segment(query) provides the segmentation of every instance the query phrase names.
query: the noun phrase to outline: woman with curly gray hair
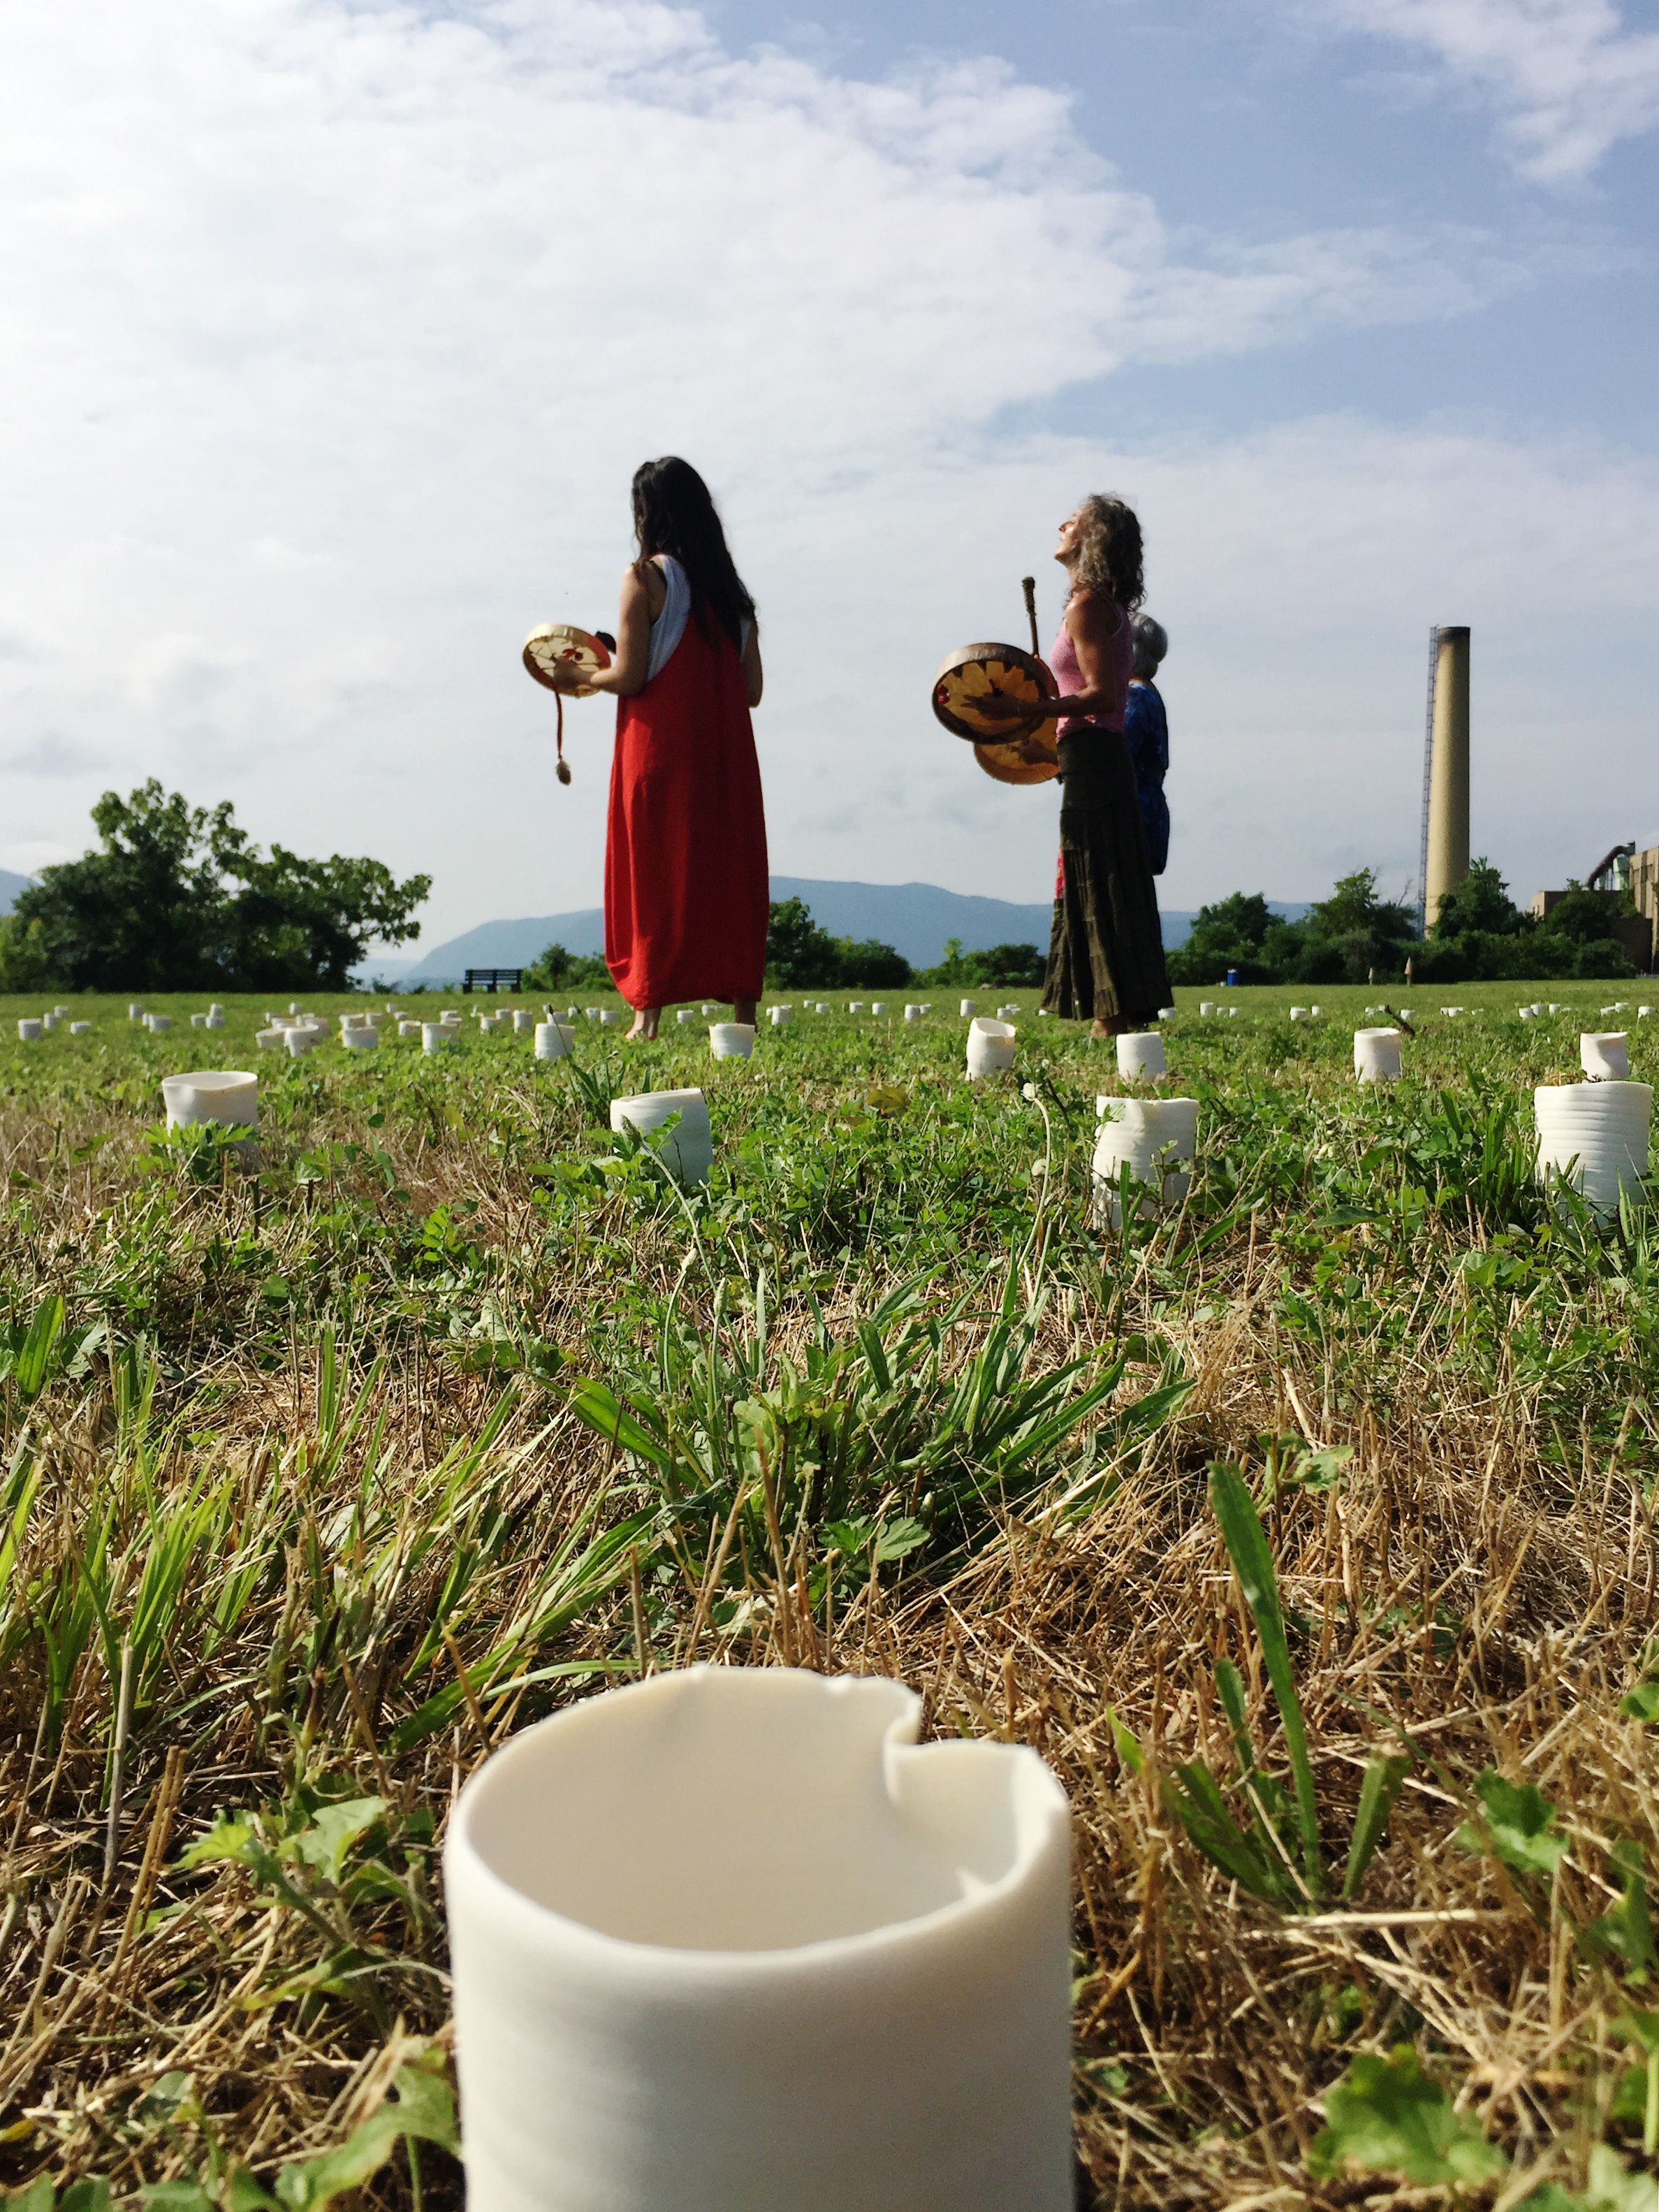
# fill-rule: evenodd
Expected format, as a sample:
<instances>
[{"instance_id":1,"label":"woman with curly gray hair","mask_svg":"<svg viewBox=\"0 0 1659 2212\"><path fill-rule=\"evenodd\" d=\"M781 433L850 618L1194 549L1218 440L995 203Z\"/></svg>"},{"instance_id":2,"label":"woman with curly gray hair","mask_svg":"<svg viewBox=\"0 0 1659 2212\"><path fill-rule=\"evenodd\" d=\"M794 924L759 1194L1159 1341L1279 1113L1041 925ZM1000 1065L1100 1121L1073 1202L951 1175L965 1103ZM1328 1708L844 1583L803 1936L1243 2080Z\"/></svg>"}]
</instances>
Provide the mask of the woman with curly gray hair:
<instances>
[{"instance_id":1,"label":"woman with curly gray hair","mask_svg":"<svg viewBox=\"0 0 1659 2212\"><path fill-rule=\"evenodd\" d=\"M1095 494L1084 500L1060 526L1054 557L1066 568L1071 589L1049 662L1068 711L1058 723L1058 763L1062 787L1060 864L1043 1006L1061 1017L1088 1019L1097 1039L1153 1024L1170 993L1150 853L1136 779L1123 729L1135 639L1134 615L1144 596L1141 532L1134 512L1121 499ZM1050 712L1050 702L1022 703L1000 696L979 711L1016 715L1033 726ZM1029 757L1046 757L1032 738L1026 748Z\"/></svg>"}]
</instances>

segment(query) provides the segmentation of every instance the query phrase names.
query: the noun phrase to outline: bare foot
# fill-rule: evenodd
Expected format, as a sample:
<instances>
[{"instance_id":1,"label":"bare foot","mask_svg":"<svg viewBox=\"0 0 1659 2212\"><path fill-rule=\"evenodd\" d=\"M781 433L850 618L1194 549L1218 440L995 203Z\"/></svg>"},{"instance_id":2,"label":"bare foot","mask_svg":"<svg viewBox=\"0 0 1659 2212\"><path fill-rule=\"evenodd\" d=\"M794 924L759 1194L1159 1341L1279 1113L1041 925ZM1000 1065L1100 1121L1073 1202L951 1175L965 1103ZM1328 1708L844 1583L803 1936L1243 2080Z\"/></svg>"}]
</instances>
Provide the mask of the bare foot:
<instances>
[{"instance_id":1,"label":"bare foot","mask_svg":"<svg viewBox=\"0 0 1659 2212\"><path fill-rule=\"evenodd\" d=\"M625 1032L623 1041L653 1041L657 1039L659 1009L640 1009L635 1012L634 1023L629 1030Z\"/></svg>"},{"instance_id":2,"label":"bare foot","mask_svg":"<svg viewBox=\"0 0 1659 2212\"><path fill-rule=\"evenodd\" d=\"M757 1018L757 1001L754 1000L738 1000L733 1001L733 1018L735 1023L754 1026Z\"/></svg>"}]
</instances>

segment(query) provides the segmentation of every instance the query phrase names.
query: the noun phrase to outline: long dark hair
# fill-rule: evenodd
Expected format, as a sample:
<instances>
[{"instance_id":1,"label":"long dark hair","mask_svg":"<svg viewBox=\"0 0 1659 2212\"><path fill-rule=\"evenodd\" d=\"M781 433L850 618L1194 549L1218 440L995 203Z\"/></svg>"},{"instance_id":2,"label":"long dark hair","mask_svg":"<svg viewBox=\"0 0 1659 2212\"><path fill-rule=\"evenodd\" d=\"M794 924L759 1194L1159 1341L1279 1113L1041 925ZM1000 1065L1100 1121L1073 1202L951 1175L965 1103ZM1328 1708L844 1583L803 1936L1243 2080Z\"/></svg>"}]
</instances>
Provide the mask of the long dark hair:
<instances>
[{"instance_id":1,"label":"long dark hair","mask_svg":"<svg viewBox=\"0 0 1659 2212\"><path fill-rule=\"evenodd\" d=\"M684 568L691 588L694 616L704 637L712 642L711 616L740 650L743 621L755 619L755 603L735 568L713 499L700 473L683 459L671 455L645 463L636 471L632 483L633 517L639 545L638 568L659 554L672 556Z\"/></svg>"}]
</instances>

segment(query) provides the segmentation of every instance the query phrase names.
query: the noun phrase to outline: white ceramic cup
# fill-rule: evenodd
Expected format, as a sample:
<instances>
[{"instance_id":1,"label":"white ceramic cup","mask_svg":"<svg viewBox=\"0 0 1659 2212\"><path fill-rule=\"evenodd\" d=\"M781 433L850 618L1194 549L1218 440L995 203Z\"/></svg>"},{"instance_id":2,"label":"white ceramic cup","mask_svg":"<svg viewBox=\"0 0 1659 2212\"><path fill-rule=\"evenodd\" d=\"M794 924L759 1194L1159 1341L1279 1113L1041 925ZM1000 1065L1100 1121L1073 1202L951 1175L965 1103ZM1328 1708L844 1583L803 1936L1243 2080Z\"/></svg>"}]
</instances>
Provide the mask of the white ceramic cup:
<instances>
[{"instance_id":1,"label":"white ceramic cup","mask_svg":"<svg viewBox=\"0 0 1659 2212\"><path fill-rule=\"evenodd\" d=\"M90 1033L94 1025L89 1020L70 1021L69 1030L70 1035L79 1035Z\"/></svg>"},{"instance_id":2,"label":"white ceramic cup","mask_svg":"<svg viewBox=\"0 0 1659 2212\"><path fill-rule=\"evenodd\" d=\"M1158 1031L1121 1034L1115 1040L1117 1066L1120 1076L1125 1079L1158 1077L1165 1074L1167 1068L1164 1042Z\"/></svg>"},{"instance_id":3,"label":"white ceramic cup","mask_svg":"<svg viewBox=\"0 0 1659 2212\"><path fill-rule=\"evenodd\" d=\"M1628 1032L1582 1033L1580 1039L1580 1060L1586 1075L1593 1081L1629 1081Z\"/></svg>"},{"instance_id":4,"label":"white ceramic cup","mask_svg":"<svg viewBox=\"0 0 1659 2212\"><path fill-rule=\"evenodd\" d=\"M977 1009L976 1000L969 998L964 998L959 1003L959 1017L965 1018L971 1018L975 1015Z\"/></svg>"},{"instance_id":5,"label":"white ceramic cup","mask_svg":"<svg viewBox=\"0 0 1659 2212\"><path fill-rule=\"evenodd\" d=\"M444 1048L456 1033L453 1025L441 1022L422 1024L422 1041L423 1053L429 1054L435 1054Z\"/></svg>"},{"instance_id":6,"label":"white ceramic cup","mask_svg":"<svg viewBox=\"0 0 1659 2212\"><path fill-rule=\"evenodd\" d=\"M1126 1164L1133 1181L1148 1188L1139 1211L1150 1217L1160 1205L1178 1205L1190 1185L1190 1164L1194 1158L1199 1103L1191 1099L1137 1099L1101 1096L1096 1099L1100 1127L1092 1161L1097 1223L1109 1218L1114 1229L1121 1225L1120 1176Z\"/></svg>"},{"instance_id":7,"label":"white ceramic cup","mask_svg":"<svg viewBox=\"0 0 1659 2212\"><path fill-rule=\"evenodd\" d=\"M397 1024L398 1036L404 1038L419 1038L422 1033L423 1024L416 1019L399 1018Z\"/></svg>"},{"instance_id":8,"label":"white ceramic cup","mask_svg":"<svg viewBox=\"0 0 1659 2212\"><path fill-rule=\"evenodd\" d=\"M170 1031L171 1024L170 1017L160 1014L148 1014L143 1020L154 1035Z\"/></svg>"},{"instance_id":9,"label":"white ceramic cup","mask_svg":"<svg viewBox=\"0 0 1659 2212\"><path fill-rule=\"evenodd\" d=\"M872 1002L869 1010L872 1017L884 1017L887 1012L887 1006L885 1002Z\"/></svg>"},{"instance_id":10,"label":"white ceramic cup","mask_svg":"<svg viewBox=\"0 0 1659 2212\"><path fill-rule=\"evenodd\" d=\"M273 1026L262 1029L256 1033L256 1044L259 1049L282 1048L285 1047L287 1032L285 1028Z\"/></svg>"},{"instance_id":11,"label":"white ceramic cup","mask_svg":"<svg viewBox=\"0 0 1659 2212\"><path fill-rule=\"evenodd\" d=\"M524 1009L514 1009L512 1014L512 1024L514 1034L532 1034L537 1024L536 1017L532 1010Z\"/></svg>"},{"instance_id":12,"label":"white ceramic cup","mask_svg":"<svg viewBox=\"0 0 1659 2212\"><path fill-rule=\"evenodd\" d=\"M705 1182L713 1163L712 1135L707 1104L701 1090L686 1089L614 1098L610 1109L610 1122L613 1132L629 1125L647 1139L653 1139L674 1115L679 1115L678 1124L653 1146L671 1171L682 1184L695 1185Z\"/></svg>"},{"instance_id":13,"label":"white ceramic cup","mask_svg":"<svg viewBox=\"0 0 1659 2212\"><path fill-rule=\"evenodd\" d=\"M44 1017L19 1018L17 1024L19 1040L24 1042L41 1041L44 1032Z\"/></svg>"},{"instance_id":14,"label":"white ceramic cup","mask_svg":"<svg viewBox=\"0 0 1659 2212\"><path fill-rule=\"evenodd\" d=\"M291 1025L284 1031L284 1042L289 1055L295 1058L302 1057L313 1050L319 1041L319 1033L301 1025Z\"/></svg>"},{"instance_id":15,"label":"white ceramic cup","mask_svg":"<svg viewBox=\"0 0 1659 2212\"><path fill-rule=\"evenodd\" d=\"M205 1071L173 1075L161 1081L167 1126L175 1127L210 1124L252 1127L258 1119L258 1076L247 1071Z\"/></svg>"},{"instance_id":16,"label":"white ceramic cup","mask_svg":"<svg viewBox=\"0 0 1659 2212\"><path fill-rule=\"evenodd\" d=\"M1557 1176L1572 1184L1597 1213L1607 1216L1617 1211L1621 1190L1627 1190L1633 1200L1640 1198L1640 1181L1647 1169L1653 1091L1645 1085L1626 1080L1539 1086L1534 1091L1538 1171L1542 1181Z\"/></svg>"},{"instance_id":17,"label":"white ceramic cup","mask_svg":"<svg viewBox=\"0 0 1659 2212\"><path fill-rule=\"evenodd\" d=\"M518 1735L474 1773L456 1805L444 1860L469 2203L481 2212L1067 2212L1073 2200L1068 1996L1069 1815L1061 1788L1032 1750L982 1740L917 1746L921 1700L902 1684L775 1668L696 1668L591 1698Z\"/></svg>"},{"instance_id":18,"label":"white ceramic cup","mask_svg":"<svg viewBox=\"0 0 1659 2212\"><path fill-rule=\"evenodd\" d=\"M786 1006L775 1006L769 1009L769 1018L771 1025L775 1028L781 1028L787 1025L790 1018L792 1009Z\"/></svg>"},{"instance_id":19,"label":"white ceramic cup","mask_svg":"<svg viewBox=\"0 0 1659 2212\"><path fill-rule=\"evenodd\" d=\"M538 1024L535 1030L534 1049L536 1060L546 1061L556 1060L570 1054L574 1031L569 1023L550 1019Z\"/></svg>"},{"instance_id":20,"label":"white ceramic cup","mask_svg":"<svg viewBox=\"0 0 1659 2212\"><path fill-rule=\"evenodd\" d=\"M1012 1024L999 1019L981 1017L972 1019L968 1033L966 1050L966 1075L971 1079L1008 1072L1013 1068L1018 1033Z\"/></svg>"},{"instance_id":21,"label":"white ceramic cup","mask_svg":"<svg viewBox=\"0 0 1659 2212\"><path fill-rule=\"evenodd\" d=\"M1353 1063L1357 1079L1362 1083L1391 1083L1400 1079L1402 1070L1402 1032L1389 1027L1371 1027L1357 1030L1353 1036Z\"/></svg>"},{"instance_id":22,"label":"white ceramic cup","mask_svg":"<svg viewBox=\"0 0 1659 2212\"><path fill-rule=\"evenodd\" d=\"M353 1027L343 1034L342 1042L346 1049L359 1051L373 1049L379 1046L379 1031L372 1026Z\"/></svg>"},{"instance_id":23,"label":"white ceramic cup","mask_svg":"<svg viewBox=\"0 0 1659 2212\"><path fill-rule=\"evenodd\" d=\"M709 1030L711 1048L715 1059L738 1057L747 1059L752 1052L756 1032L755 1024L732 1022L711 1024Z\"/></svg>"},{"instance_id":24,"label":"white ceramic cup","mask_svg":"<svg viewBox=\"0 0 1659 2212\"><path fill-rule=\"evenodd\" d=\"M676 1016L677 1024L683 1025L693 1023L699 1018L696 1009L687 1007L678 1010Z\"/></svg>"},{"instance_id":25,"label":"white ceramic cup","mask_svg":"<svg viewBox=\"0 0 1659 2212\"><path fill-rule=\"evenodd\" d=\"M137 1002L130 1002L128 1009L128 1018L130 1022L143 1021L144 1010Z\"/></svg>"},{"instance_id":26,"label":"white ceramic cup","mask_svg":"<svg viewBox=\"0 0 1659 2212\"><path fill-rule=\"evenodd\" d=\"M1212 1017L1216 1012L1216 1006L1214 1001L1200 1001L1198 1009L1200 1017Z\"/></svg>"},{"instance_id":27,"label":"white ceramic cup","mask_svg":"<svg viewBox=\"0 0 1659 2212\"><path fill-rule=\"evenodd\" d=\"M906 1003L903 1008L903 1018L906 1023L915 1023L922 1018L923 1010L920 1004Z\"/></svg>"}]
</instances>

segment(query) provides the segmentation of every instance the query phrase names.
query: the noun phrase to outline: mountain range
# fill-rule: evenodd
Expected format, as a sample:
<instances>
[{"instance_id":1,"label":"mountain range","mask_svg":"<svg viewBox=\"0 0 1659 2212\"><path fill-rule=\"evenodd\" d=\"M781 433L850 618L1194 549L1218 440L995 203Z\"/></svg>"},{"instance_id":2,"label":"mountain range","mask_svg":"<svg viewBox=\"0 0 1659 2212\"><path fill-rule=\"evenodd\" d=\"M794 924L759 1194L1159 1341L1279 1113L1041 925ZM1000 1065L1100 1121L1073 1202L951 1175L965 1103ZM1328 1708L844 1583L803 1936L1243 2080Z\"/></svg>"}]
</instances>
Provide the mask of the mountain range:
<instances>
[{"instance_id":1,"label":"mountain range","mask_svg":"<svg viewBox=\"0 0 1659 2212\"><path fill-rule=\"evenodd\" d=\"M0 915L9 911L15 898L30 881L28 877L0 868Z\"/></svg>"},{"instance_id":2,"label":"mountain range","mask_svg":"<svg viewBox=\"0 0 1659 2212\"><path fill-rule=\"evenodd\" d=\"M815 921L833 936L890 944L918 969L940 960L947 940L957 938L967 951L1006 944L1048 945L1053 911L1049 903L1024 904L951 891L929 884L880 884L773 876L769 890L774 902L799 896L809 907ZM456 985L467 967L520 967L533 962L550 944L558 943L573 954L601 954L604 942L603 910L594 908L546 916L487 921L414 959L371 959L358 971L362 976L379 975L404 988ZM1195 916L1191 910L1165 910L1161 916L1166 949L1184 942ZM1274 911L1295 919L1308 911L1304 903L1270 902Z\"/></svg>"}]
</instances>

